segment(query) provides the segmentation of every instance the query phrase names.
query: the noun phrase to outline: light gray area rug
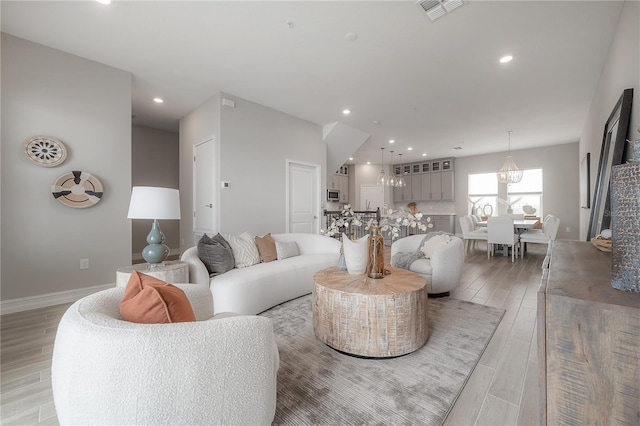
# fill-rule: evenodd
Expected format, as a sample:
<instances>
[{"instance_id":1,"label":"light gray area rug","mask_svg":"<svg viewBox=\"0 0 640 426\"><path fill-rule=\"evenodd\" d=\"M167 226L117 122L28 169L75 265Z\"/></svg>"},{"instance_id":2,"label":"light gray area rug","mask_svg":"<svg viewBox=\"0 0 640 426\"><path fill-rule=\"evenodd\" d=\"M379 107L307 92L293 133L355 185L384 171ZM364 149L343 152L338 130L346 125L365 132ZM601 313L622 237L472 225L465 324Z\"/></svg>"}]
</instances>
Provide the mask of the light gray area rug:
<instances>
[{"instance_id":1,"label":"light gray area rug","mask_svg":"<svg viewBox=\"0 0 640 426\"><path fill-rule=\"evenodd\" d=\"M387 359L367 359L350 356L332 349L316 338L313 332L311 294L277 306L261 314L272 319L280 356L276 415L273 425L355 425L359 424L400 425L441 425L481 356L503 315L504 310L449 298L429 299L429 339L423 347L408 355Z\"/></svg>"}]
</instances>

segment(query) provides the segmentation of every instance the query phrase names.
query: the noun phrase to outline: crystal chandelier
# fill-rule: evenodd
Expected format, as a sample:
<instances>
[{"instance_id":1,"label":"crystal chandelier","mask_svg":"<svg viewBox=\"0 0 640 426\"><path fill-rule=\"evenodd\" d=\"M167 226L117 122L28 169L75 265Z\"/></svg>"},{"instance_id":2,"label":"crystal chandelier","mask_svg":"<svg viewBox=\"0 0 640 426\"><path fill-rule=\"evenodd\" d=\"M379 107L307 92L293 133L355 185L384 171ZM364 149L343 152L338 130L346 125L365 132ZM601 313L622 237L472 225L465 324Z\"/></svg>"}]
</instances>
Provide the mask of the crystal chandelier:
<instances>
[{"instance_id":1,"label":"crystal chandelier","mask_svg":"<svg viewBox=\"0 0 640 426\"><path fill-rule=\"evenodd\" d=\"M389 178L387 182L387 186L394 187L398 186L397 183L398 178L395 174L395 170L393 168L393 155L394 151L392 149L391 152L391 164L392 170L391 170Z\"/></svg>"},{"instance_id":2,"label":"crystal chandelier","mask_svg":"<svg viewBox=\"0 0 640 426\"><path fill-rule=\"evenodd\" d=\"M398 176L396 186L399 187L406 187L406 183L404 178L404 174L403 167L401 159L403 154L401 153L399 153L400 159L400 175Z\"/></svg>"},{"instance_id":3,"label":"crystal chandelier","mask_svg":"<svg viewBox=\"0 0 640 426\"><path fill-rule=\"evenodd\" d=\"M511 155L510 148L510 139L512 131L508 131L509 139L508 151L508 155L505 160L503 165L499 172L497 172L498 182L508 184L513 183L517 183L521 181L523 176L523 171L518 168L513 159Z\"/></svg>"},{"instance_id":4,"label":"crystal chandelier","mask_svg":"<svg viewBox=\"0 0 640 426\"><path fill-rule=\"evenodd\" d=\"M381 147L381 170L377 177L376 182L379 185L384 185L387 183L387 179L384 170L383 153L384 155L384 147Z\"/></svg>"}]
</instances>

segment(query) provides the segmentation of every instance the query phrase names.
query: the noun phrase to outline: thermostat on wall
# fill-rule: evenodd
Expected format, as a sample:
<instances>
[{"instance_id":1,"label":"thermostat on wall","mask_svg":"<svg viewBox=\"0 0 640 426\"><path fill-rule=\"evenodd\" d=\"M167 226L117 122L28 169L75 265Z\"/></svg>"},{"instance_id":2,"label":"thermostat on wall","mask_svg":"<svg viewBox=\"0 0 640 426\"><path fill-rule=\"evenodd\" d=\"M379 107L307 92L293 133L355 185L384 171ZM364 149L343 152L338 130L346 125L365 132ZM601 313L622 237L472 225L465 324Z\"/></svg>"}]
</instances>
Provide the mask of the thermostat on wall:
<instances>
[{"instance_id":1,"label":"thermostat on wall","mask_svg":"<svg viewBox=\"0 0 640 426\"><path fill-rule=\"evenodd\" d=\"M230 183L227 181L222 181L221 184L221 188L228 188L230 187Z\"/></svg>"}]
</instances>

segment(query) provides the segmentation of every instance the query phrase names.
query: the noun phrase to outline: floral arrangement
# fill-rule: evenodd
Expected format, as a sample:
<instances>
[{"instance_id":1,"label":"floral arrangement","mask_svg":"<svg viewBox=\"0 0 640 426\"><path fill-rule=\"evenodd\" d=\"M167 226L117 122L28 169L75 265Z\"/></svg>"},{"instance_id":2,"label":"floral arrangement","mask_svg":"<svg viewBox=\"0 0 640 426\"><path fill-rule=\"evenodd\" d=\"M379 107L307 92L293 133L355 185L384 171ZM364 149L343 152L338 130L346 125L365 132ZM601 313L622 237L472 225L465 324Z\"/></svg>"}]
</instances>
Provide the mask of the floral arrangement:
<instances>
[{"instance_id":1,"label":"floral arrangement","mask_svg":"<svg viewBox=\"0 0 640 426\"><path fill-rule=\"evenodd\" d=\"M395 210L390 209L385 205L383 210L387 214L381 218L379 224L374 218L366 222L365 230L369 230L373 226L381 226L381 233L386 233L391 236L392 240L397 239L400 234L401 227L418 228L421 232L434 227L429 216L423 220L424 215L419 212L415 214L401 210ZM351 225L360 226L364 223L360 214L354 213L350 205L346 204L341 212L340 217L334 217L328 228L323 233L328 236L338 235Z\"/></svg>"},{"instance_id":2,"label":"floral arrangement","mask_svg":"<svg viewBox=\"0 0 640 426\"><path fill-rule=\"evenodd\" d=\"M326 231L321 231L324 235L331 236L338 235L344 231L348 227L352 224L356 226L361 226L363 222L361 220L361 214L355 214L352 209L350 204L346 204L342 209L340 217L334 217L331 223Z\"/></svg>"}]
</instances>

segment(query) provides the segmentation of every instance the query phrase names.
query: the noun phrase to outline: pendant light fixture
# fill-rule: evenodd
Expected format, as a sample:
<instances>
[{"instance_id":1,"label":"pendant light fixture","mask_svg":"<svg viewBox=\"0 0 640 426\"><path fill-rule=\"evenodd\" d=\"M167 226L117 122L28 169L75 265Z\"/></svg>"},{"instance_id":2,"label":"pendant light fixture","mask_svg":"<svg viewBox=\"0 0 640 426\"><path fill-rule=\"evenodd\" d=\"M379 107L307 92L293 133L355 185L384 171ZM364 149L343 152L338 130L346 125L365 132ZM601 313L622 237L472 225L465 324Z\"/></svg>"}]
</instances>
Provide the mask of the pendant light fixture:
<instances>
[{"instance_id":1,"label":"pendant light fixture","mask_svg":"<svg viewBox=\"0 0 640 426\"><path fill-rule=\"evenodd\" d=\"M385 185L387 181L387 179L384 170L383 153L384 155L384 147L381 147L381 170L377 177L376 182L379 185Z\"/></svg>"},{"instance_id":2,"label":"pendant light fixture","mask_svg":"<svg viewBox=\"0 0 640 426\"><path fill-rule=\"evenodd\" d=\"M400 174L397 180L397 182L396 186L399 187L405 187L406 185L406 183L404 177L404 170L403 165L401 159L403 154L401 153L399 153L400 159Z\"/></svg>"},{"instance_id":3,"label":"pendant light fixture","mask_svg":"<svg viewBox=\"0 0 640 426\"><path fill-rule=\"evenodd\" d=\"M497 172L498 182L508 184L513 183L517 183L521 181L523 176L523 171L517 167L511 155L510 148L510 140L512 131L508 131L508 155L505 160L503 165L499 172Z\"/></svg>"},{"instance_id":4,"label":"pendant light fixture","mask_svg":"<svg viewBox=\"0 0 640 426\"><path fill-rule=\"evenodd\" d=\"M393 155L394 151L392 150L390 151L391 155L391 166L392 170L391 170L389 178L387 182L387 186L394 187L398 186L397 185L397 178L393 164Z\"/></svg>"}]
</instances>

